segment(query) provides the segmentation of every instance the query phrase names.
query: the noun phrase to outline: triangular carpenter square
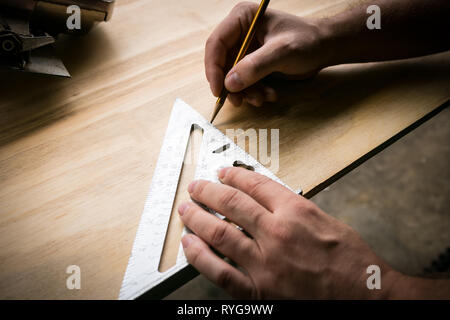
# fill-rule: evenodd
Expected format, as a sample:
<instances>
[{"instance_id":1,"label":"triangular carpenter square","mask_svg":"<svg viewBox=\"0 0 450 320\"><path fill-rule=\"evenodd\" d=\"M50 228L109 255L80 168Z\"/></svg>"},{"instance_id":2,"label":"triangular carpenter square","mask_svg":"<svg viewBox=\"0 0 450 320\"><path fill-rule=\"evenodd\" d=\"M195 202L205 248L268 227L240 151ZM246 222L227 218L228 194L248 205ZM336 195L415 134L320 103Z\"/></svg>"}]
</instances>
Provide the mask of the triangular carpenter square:
<instances>
[{"instance_id":1,"label":"triangular carpenter square","mask_svg":"<svg viewBox=\"0 0 450 320\"><path fill-rule=\"evenodd\" d=\"M195 125L203 129L203 138L194 178L218 182L217 172L220 168L232 166L236 161L252 167L257 172L285 185L271 172L238 146L182 100L177 99L173 107L168 126L156 166L149 193L144 208L123 282L120 290L119 299L135 299L157 287L161 287L166 280L173 279L189 267L180 243L176 264L165 272L160 272L158 269L161 256L182 166L192 126Z\"/></svg>"}]
</instances>

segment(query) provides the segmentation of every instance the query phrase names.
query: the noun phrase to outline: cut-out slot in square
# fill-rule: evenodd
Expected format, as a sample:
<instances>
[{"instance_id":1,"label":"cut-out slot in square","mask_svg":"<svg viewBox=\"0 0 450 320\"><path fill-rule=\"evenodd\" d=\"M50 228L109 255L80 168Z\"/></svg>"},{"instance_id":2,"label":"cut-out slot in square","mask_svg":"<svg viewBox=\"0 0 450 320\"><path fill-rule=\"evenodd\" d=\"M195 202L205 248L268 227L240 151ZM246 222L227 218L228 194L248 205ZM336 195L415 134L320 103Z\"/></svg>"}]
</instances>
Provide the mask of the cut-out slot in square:
<instances>
[{"instance_id":1,"label":"cut-out slot in square","mask_svg":"<svg viewBox=\"0 0 450 320\"><path fill-rule=\"evenodd\" d=\"M187 190L190 183L193 181L203 139L203 129L200 127L194 124L191 128L190 136L188 142L177 188L171 214L158 269L159 272L165 272L176 264L183 228L184 226L178 214L178 208L182 203L191 200Z\"/></svg>"}]
</instances>

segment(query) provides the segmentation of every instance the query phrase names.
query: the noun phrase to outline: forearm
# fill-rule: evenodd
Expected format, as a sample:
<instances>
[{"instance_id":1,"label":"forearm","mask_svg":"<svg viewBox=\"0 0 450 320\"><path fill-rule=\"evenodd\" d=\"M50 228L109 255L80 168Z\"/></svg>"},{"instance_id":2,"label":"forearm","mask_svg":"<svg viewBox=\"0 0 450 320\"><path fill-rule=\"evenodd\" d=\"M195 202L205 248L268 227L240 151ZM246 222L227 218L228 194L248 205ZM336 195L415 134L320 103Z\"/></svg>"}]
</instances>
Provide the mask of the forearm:
<instances>
[{"instance_id":1,"label":"forearm","mask_svg":"<svg viewBox=\"0 0 450 320\"><path fill-rule=\"evenodd\" d=\"M359 5L338 15L320 20L318 23L327 53L325 59L326 66L347 63L379 61L408 58L449 50L450 46L449 28L450 4L448 0L373 0L364 1ZM367 20L370 16L366 10L371 5L377 5L381 12L381 29L374 29L370 30L367 26Z\"/></svg>"},{"instance_id":2,"label":"forearm","mask_svg":"<svg viewBox=\"0 0 450 320\"><path fill-rule=\"evenodd\" d=\"M390 292L387 298L394 299L450 299L450 279L432 279L420 278L402 275L398 275L392 282L390 286Z\"/></svg>"}]
</instances>

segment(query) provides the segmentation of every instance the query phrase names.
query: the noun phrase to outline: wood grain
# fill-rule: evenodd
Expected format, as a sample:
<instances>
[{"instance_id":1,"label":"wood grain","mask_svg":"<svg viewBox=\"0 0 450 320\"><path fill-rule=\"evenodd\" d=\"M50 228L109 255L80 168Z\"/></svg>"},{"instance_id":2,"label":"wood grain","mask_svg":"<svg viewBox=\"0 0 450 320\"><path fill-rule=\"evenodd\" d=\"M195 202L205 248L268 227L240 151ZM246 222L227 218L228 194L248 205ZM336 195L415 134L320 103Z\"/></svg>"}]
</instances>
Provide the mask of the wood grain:
<instances>
[{"instance_id":1,"label":"wood grain","mask_svg":"<svg viewBox=\"0 0 450 320\"><path fill-rule=\"evenodd\" d=\"M179 96L206 117L210 116L215 102L204 76L203 59L204 43L214 27L238 1L176 1L118 0L113 19L82 38L63 37L56 47L74 78L67 80L0 70L0 298L84 299L117 298L174 100ZM281 102L258 109L224 107L215 123L220 130L231 128L280 128L280 169L277 175L294 189L301 187L307 192L320 186L434 110L448 100L450 83L450 55L445 53L428 57L396 62L339 66L324 70L316 79L290 84L280 83L279 88L284 91ZM335 13L347 6L349 2L332 0L280 0L273 2L272 7L301 15L311 14L322 15ZM81 269L81 290L66 290L66 267L77 264Z\"/></svg>"},{"instance_id":2,"label":"wood grain","mask_svg":"<svg viewBox=\"0 0 450 320\"><path fill-rule=\"evenodd\" d=\"M177 258L180 248L180 243L184 226L178 214L178 207L183 203L191 200L188 191L188 187L195 177L195 171L198 161L197 161L200 154L203 136L203 131L200 127L193 126L190 135L183 164L180 175L171 214L166 236L165 239L158 270L162 272L166 271L176 264Z\"/></svg>"}]
</instances>

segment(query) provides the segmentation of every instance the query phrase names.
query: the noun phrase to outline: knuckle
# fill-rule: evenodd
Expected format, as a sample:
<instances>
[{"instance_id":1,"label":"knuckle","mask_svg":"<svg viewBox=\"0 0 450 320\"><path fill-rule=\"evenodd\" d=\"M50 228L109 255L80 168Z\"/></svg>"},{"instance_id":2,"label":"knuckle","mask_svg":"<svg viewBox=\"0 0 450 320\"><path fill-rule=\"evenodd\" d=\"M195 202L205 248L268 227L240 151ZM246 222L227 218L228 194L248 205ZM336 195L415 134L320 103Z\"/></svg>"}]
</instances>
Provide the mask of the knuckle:
<instances>
[{"instance_id":1,"label":"knuckle","mask_svg":"<svg viewBox=\"0 0 450 320\"><path fill-rule=\"evenodd\" d=\"M238 207L239 199L239 191L235 189L230 189L223 193L219 198L219 205L221 208L225 208L229 210L233 210Z\"/></svg>"},{"instance_id":2,"label":"knuckle","mask_svg":"<svg viewBox=\"0 0 450 320\"><path fill-rule=\"evenodd\" d=\"M252 240L244 239L244 241L239 241L238 244L238 252L242 253L247 256L251 256L253 254L255 247L254 242L253 244Z\"/></svg>"},{"instance_id":3,"label":"knuckle","mask_svg":"<svg viewBox=\"0 0 450 320\"><path fill-rule=\"evenodd\" d=\"M286 37L280 37L277 41L276 49L278 60L296 56L297 54L301 49L299 42L300 41L294 41L289 37L284 36Z\"/></svg>"},{"instance_id":4,"label":"knuckle","mask_svg":"<svg viewBox=\"0 0 450 320\"><path fill-rule=\"evenodd\" d=\"M227 172L225 178L229 180L235 181L239 173L241 168L237 167L231 167Z\"/></svg>"},{"instance_id":5,"label":"knuckle","mask_svg":"<svg viewBox=\"0 0 450 320\"><path fill-rule=\"evenodd\" d=\"M290 242L293 238L293 234L290 228L284 224L275 222L271 225L270 230L271 237L278 241L282 243Z\"/></svg>"},{"instance_id":6,"label":"knuckle","mask_svg":"<svg viewBox=\"0 0 450 320\"><path fill-rule=\"evenodd\" d=\"M203 249L198 247L193 247L192 245L187 248L190 249L186 255L189 262L191 264L194 266L197 265L197 264L202 253Z\"/></svg>"},{"instance_id":7,"label":"knuckle","mask_svg":"<svg viewBox=\"0 0 450 320\"><path fill-rule=\"evenodd\" d=\"M255 4L249 1L242 1L244 2L240 2L234 6L233 11L233 12L237 12L239 13L244 12L255 7Z\"/></svg>"},{"instance_id":8,"label":"knuckle","mask_svg":"<svg viewBox=\"0 0 450 320\"><path fill-rule=\"evenodd\" d=\"M265 212L262 211L260 205L257 205L259 204L253 202L248 208L249 208L247 213L254 226L264 228L267 222L265 218Z\"/></svg>"},{"instance_id":9,"label":"knuckle","mask_svg":"<svg viewBox=\"0 0 450 320\"><path fill-rule=\"evenodd\" d=\"M180 217L184 224L189 225L192 219L192 214L195 213L195 206L192 202L185 210L183 215L181 216Z\"/></svg>"},{"instance_id":10,"label":"knuckle","mask_svg":"<svg viewBox=\"0 0 450 320\"><path fill-rule=\"evenodd\" d=\"M339 237L333 234L323 234L319 236L319 239L323 247L329 250L330 250L337 247L341 244L341 241Z\"/></svg>"},{"instance_id":11,"label":"knuckle","mask_svg":"<svg viewBox=\"0 0 450 320\"><path fill-rule=\"evenodd\" d=\"M219 247L223 245L226 240L227 232L227 230L226 225L225 225L222 224L217 226L212 230L210 238L211 244L211 245L215 247Z\"/></svg>"},{"instance_id":12,"label":"knuckle","mask_svg":"<svg viewBox=\"0 0 450 320\"><path fill-rule=\"evenodd\" d=\"M283 51L288 52L296 51L297 47L296 41L291 41L293 40L287 37L281 37L279 41L279 46Z\"/></svg>"},{"instance_id":13,"label":"knuckle","mask_svg":"<svg viewBox=\"0 0 450 320\"><path fill-rule=\"evenodd\" d=\"M214 34L214 33L210 35L207 40L205 44L205 46L206 50L207 50L213 46L217 41L217 39L215 35Z\"/></svg>"},{"instance_id":14,"label":"knuckle","mask_svg":"<svg viewBox=\"0 0 450 320\"><path fill-rule=\"evenodd\" d=\"M202 181L198 181L192 194L192 195L195 199L199 199L201 198L203 193L205 189L209 183L209 182L201 180Z\"/></svg>"},{"instance_id":15,"label":"knuckle","mask_svg":"<svg viewBox=\"0 0 450 320\"><path fill-rule=\"evenodd\" d=\"M298 214L305 215L314 215L317 211L315 205L311 202L305 199L296 199L292 205L294 212Z\"/></svg>"},{"instance_id":16,"label":"knuckle","mask_svg":"<svg viewBox=\"0 0 450 320\"><path fill-rule=\"evenodd\" d=\"M251 179L247 182L247 189L245 190L248 190L251 197L255 197L258 193L261 187L270 181L269 178L261 175L257 175L255 178Z\"/></svg>"},{"instance_id":17,"label":"knuckle","mask_svg":"<svg viewBox=\"0 0 450 320\"><path fill-rule=\"evenodd\" d=\"M229 171L228 169L226 176L224 177L226 182L233 184L235 184L238 182L240 173L243 172L240 170L246 170L241 168L232 167ZM237 96L239 94L232 94Z\"/></svg>"}]
</instances>

